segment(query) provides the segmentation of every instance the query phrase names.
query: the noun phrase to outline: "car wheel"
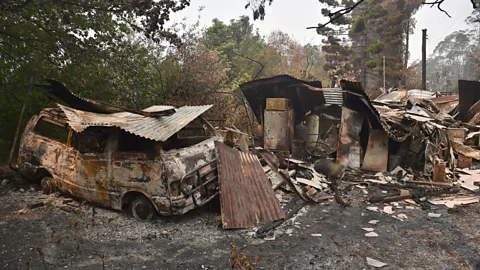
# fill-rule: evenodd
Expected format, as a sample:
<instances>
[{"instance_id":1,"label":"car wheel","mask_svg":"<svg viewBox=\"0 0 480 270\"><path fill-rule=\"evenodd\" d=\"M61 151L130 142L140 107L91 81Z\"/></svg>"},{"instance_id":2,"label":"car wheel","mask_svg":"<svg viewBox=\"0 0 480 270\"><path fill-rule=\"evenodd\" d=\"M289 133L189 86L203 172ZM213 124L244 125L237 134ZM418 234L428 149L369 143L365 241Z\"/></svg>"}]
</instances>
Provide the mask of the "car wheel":
<instances>
[{"instance_id":1,"label":"car wheel","mask_svg":"<svg viewBox=\"0 0 480 270\"><path fill-rule=\"evenodd\" d=\"M52 177L43 177L41 181L41 188L44 194L50 194L54 192L55 191L54 180Z\"/></svg>"},{"instance_id":2,"label":"car wheel","mask_svg":"<svg viewBox=\"0 0 480 270\"><path fill-rule=\"evenodd\" d=\"M135 218L139 220L151 220L154 214L154 209L151 203L145 196L141 195L139 195L131 200L129 206L129 211L132 215Z\"/></svg>"}]
</instances>

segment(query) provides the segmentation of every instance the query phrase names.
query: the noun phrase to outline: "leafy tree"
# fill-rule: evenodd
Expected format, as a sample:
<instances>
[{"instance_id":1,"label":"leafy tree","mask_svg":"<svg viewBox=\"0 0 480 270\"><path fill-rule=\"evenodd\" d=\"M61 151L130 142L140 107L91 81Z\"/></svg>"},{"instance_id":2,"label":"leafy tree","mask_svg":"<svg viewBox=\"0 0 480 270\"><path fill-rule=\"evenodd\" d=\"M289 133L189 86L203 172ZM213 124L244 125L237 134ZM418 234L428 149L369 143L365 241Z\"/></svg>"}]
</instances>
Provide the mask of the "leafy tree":
<instances>
[{"instance_id":1,"label":"leafy tree","mask_svg":"<svg viewBox=\"0 0 480 270\"><path fill-rule=\"evenodd\" d=\"M453 32L446 37L442 41L438 43L433 53L427 60L427 74L428 88L435 91L446 92L456 92L458 79L476 80L480 79L478 61L478 57L480 50L480 12L476 9L466 20L469 28L462 30Z\"/></svg>"},{"instance_id":2,"label":"leafy tree","mask_svg":"<svg viewBox=\"0 0 480 270\"><path fill-rule=\"evenodd\" d=\"M203 35L203 42L208 49L212 49L218 51L225 61L225 64L228 69L228 84L230 88L235 88L240 84L253 79L261 69L260 65L254 61L258 56L259 52L266 46L263 38L259 35L258 31L254 31L253 25L247 16L243 16L236 20L231 20L228 25L217 19L214 19L211 26L207 28Z\"/></svg>"},{"instance_id":3,"label":"leafy tree","mask_svg":"<svg viewBox=\"0 0 480 270\"><path fill-rule=\"evenodd\" d=\"M165 23L169 18L169 14L189 6L190 0L162 0L158 1L116 0L109 1L93 0L72 1L68 0L51 1L45 0L5 0L0 2L0 84L0 113L2 133L0 144L1 157L5 157L11 145L19 113L29 81L32 76L41 83L43 78L57 78L82 95L112 102L117 93L128 93L114 90L127 85L136 85L138 90L149 83L139 81L144 78L141 72L148 67L139 64L140 69L129 69L121 64L137 63L148 60L140 57L133 60L135 54L147 55L140 45L125 41L136 32L154 42L167 41L178 45L180 39L176 34L165 29ZM49 104L49 100L38 89L34 89L27 108L27 118ZM128 95L129 103L125 102L129 106L141 106L138 99Z\"/></svg>"}]
</instances>

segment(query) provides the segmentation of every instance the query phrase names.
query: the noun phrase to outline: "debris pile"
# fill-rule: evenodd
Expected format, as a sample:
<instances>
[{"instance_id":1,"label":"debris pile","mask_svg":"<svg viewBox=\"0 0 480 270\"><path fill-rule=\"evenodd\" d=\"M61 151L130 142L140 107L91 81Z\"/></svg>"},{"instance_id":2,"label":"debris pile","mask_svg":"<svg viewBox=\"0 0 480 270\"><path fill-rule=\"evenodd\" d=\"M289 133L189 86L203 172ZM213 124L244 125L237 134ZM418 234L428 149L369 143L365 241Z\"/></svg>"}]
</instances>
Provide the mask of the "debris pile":
<instances>
[{"instance_id":1,"label":"debris pile","mask_svg":"<svg viewBox=\"0 0 480 270\"><path fill-rule=\"evenodd\" d=\"M270 231L292 217L308 203L314 203L333 198L341 205L348 206L349 202L342 195L344 189L354 187L361 190L369 204L387 203L397 205L399 200L423 207L427 204L451 207L479 202L478 193L480 177L480 128L477 123L480 113L476 108L480 102L480 82L460 82L459 95L441 96L430 91L414 90L400 90L385 94L371 101L359 83L342 80L340 88L322 88L320 82L305 82L286 75L266 79L262 79L242 84L241 88L259 124L260 136L255 139L255 145L238 147L245 154L239 154L242 159L247 160L255 154L260 164L233 162L229 166L242 167L240 178L231 167L230 175L219 173L220 187L233 184L231 175L235 174L235 179L252 179L253 171L258 172L261 165L284 212L284 219L267 218L256 212L276 213L278 205L274 203L261 203L263 209L258 209L258 203L246 209L242 207L234 210L250 212L250 227L263 224L257 231L257 236L264 236ZM228 205L236 205L249 196L254 199L272 197L261 186L243 185L249 192ZM230 209L225 209L225 201L231 200L221 191L222 220ZM392 206L387 204L381 211L391 216L394 212ZM367 237L379 236L370 228L365 228ZM400 220L407 220L407 215L403 213L393 216ZM264 177L256 175L257 182L265 181ZM224 228L229 228L223 221ZM237 189L238 195L243 192Z\"/></svg>"}]
</instances>

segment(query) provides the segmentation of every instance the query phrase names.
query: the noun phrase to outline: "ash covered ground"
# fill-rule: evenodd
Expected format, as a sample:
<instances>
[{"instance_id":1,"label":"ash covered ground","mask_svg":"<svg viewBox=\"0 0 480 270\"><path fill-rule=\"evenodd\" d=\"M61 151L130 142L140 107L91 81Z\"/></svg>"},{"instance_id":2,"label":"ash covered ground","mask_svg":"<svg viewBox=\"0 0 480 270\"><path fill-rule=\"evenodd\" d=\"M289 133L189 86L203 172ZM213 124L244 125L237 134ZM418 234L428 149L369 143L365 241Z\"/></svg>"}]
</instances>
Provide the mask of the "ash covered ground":
<instances>
[{"instance_id":1,"label":"ash covered ground","mask_svg":"<svg viewBox=\"0 0 480 270\"><path fill-rule=\"evenodd\" d=\"M159 217L149 222L140 222L123 213L99 207L57 194L44 195L36 185L26 184L11 174L7 174L1 179L10 179L0 187L0 268L7 269L231 269L232 253L230 243L235 242L239 255L247 250L247 257L252 263L258 256L257 269L375 269L365 261L369 257L388 264L381 269L480 269L480 206L476 204L450 209L440 206L431 206L427 209L404 202L392 205L393 214L368 210L368 206L377 206L380 210L388 204L369 205L365 202L364 195L360 189L349 189L345 197L352 205L346 208L339 205L333 200L309 205L263 240L254 237L254 230L223 230L217 218L220 214L217 207L207 207L193 211L181 217ZM363 228L372 228L379 237L366 237ZM428 213L442 214L440 217L428 217ZM371 220L378 220L377 224L370 224Z\"/></svg>"}]
</instances>

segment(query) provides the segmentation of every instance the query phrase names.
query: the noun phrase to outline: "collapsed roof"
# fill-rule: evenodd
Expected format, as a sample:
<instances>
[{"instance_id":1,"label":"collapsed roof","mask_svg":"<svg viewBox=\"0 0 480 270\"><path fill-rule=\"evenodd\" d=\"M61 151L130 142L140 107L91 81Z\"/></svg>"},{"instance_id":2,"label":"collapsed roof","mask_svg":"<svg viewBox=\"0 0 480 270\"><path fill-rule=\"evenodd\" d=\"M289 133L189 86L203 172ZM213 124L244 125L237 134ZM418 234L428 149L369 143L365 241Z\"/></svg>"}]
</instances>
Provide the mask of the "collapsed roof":
<instances>
[{"instance_id":1,"label":"collapsed roof","mask_svg":"<svg viewBox=\"0 0 480 270\"><path fill-rule=\"evenodd\" d=\"M79 110L58 104L67 117L67 122L73 130L80 132L91 126L117 127L138 136L157 141L165 141L204 113L214 105L194 106L185 106L177 109L173 115L153 117L145 116L128 112L120 112L108 114L103 114Z\"/></svg>"},{"instance_id":2,"label":"collapsed roof","mask_svg":"<svg viewBox=\"0 0 480 270\"><path fill-rule=\"evenodd\" d=\"M117 127L135 135L152 140L164 142L172 136L211 108L214 105L194 106L185 106L177 109L173 106L157 105L152 106L140 111L123 108L118 106L89 99L80 97L72 93L68 88L58 81L52 80L47 80L50 85L36 85L47 90L50 95L69 105L70 107L58 104L57 105L65 115L67 119L67 123L75 132L81 132L91 126Z\"/></svg>"},{"instance_id":3,"label":"collapsed roof","mask_svg":"<svg viewBox=\"0 0 480 270\"><path fill-rule=\"evenodd\" d=\"M266 98L285 98L290 99L295 111L295 122L298 123L302 121L305 114L312 109L320 104L325 104L325 99L322 92L316 91L311 89L321 89L322 85L320 81L309 82L300 80L287 75L281 75L270 78L254 80L241 85L239 86L253 111L258 121L261 123L263 118L263 111L266 106Z\"/></svg>"},{"instance_id":4,"label":"collapsed roof","mask_svg":"<svg viewBox=\"0 0 480 270\"><path fill-rule=\"evenodd\" d=\"M389 126L382 123L380 115L370 101L361 84L344 80L341 81L342 88L322 88L320 82L307 82L299 80L287 75L281 75L275 77L248 82L240 86L258 121L262 123L263 110L266 108L266 98L286 98L291 100L295 114L295 124L300 123L306 114L317 106L326 105L339 105L344 106L356 111L366 114L370 124L373 129L381 129Z\"/></svg>"}]
</instances>

